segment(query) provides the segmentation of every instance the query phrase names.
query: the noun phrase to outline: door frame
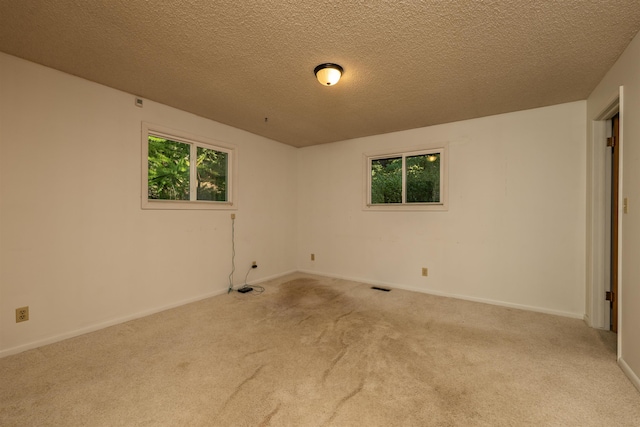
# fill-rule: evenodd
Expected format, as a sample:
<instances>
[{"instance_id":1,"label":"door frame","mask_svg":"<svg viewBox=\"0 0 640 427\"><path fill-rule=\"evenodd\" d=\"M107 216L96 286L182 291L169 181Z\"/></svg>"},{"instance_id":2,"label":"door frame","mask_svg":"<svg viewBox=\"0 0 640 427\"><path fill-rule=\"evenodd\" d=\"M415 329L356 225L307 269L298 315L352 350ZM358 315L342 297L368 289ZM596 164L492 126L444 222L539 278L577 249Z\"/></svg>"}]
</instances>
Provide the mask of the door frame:
<instances>
[{"instance_id":1,"label":"door frame","mask_svg":"<svg viewBox=\"0 0 640 427\"><path fill-rule=\"evenodd\" d=\"M587 256L586 265L587 291L585 320L591 327L608 330L610 322L610 304L605 298L605 293L609 288L609 248L611 236L608 230L610 217L608 211L610 204L610 168L611 154L606 145L606 138L611 135L610 119L616 114L620 115L619 124L620 141L623 137L624 115L623 106L623 89L621 85L618 90L589 124L591 136L587 145L587 225L586 236ZM618 332L621 327L622 276L621 271L622 249L622 208L618 213L618 300ZM623 169L624 143L621 141L619 179L619 206L622 206L623 192ZM622 334L618 333L618 358L620 357L622 344L620 340Z\"/></svg>"},{"instance_id":2,"label":"door frame","mask_svg":"<svg viewBox=\"0 0 640 427\"><path fill-rule=\"evenodd\" d=\"M620 210L625 208L620 203L622 197L620 196L621 178L620 170L621 160L620 154L622 150L619 125L620 121L619 113L616 113L611 120L607 120L607 125L610 129L609 133L615 138L612 150L608 151L608 159L609 169L607 174L609 187L608 207L611 227L607 228L607 241L611 242L609 253L610 264L609 273L609 286L607 286L612 293L612 298L610 302L610 309L605 312L610 315L607 324L611 325L610 330L617 333L618 329L618 319L617 315L619 306L618 295L619 282L618 280L620 261L619 247L620 233L621 229L620 224L621 219Z\"/></svg>"}]
</instances>

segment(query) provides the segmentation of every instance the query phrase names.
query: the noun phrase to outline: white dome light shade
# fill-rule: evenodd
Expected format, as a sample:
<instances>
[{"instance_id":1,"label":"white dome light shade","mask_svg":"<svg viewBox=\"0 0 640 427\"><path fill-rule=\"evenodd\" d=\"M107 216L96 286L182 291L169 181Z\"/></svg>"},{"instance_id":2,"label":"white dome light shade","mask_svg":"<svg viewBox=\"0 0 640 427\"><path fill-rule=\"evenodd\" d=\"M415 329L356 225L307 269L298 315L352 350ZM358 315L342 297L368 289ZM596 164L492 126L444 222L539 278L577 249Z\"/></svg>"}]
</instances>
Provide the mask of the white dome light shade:
<instances>
[{"instance_id":1,"label":"white dome light shade","mask_svg":"<svg viewBox=\"0 0 640 427\"><path fill-rule=\"evenodd\" d=\"M314 72L319 82L324 86L330 86L335 85L339 81L341 77L343 72L343 68L339 65L330 63L326 63L317 66L314 70Z\"/></svg>"}]
</instances>

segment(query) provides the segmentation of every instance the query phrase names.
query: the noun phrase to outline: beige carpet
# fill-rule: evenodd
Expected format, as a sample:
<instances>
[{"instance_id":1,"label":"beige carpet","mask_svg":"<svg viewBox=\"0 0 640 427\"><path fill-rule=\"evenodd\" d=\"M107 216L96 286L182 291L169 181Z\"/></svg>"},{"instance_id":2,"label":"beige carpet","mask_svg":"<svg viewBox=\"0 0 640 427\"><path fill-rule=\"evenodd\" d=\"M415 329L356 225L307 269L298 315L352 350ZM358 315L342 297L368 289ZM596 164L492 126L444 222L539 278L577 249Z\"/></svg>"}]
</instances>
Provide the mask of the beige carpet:
<instances>
[{"instance_id":1,"label":"beige carpet","mask_svg":"<svg viewBox=\"0 0 640 427\"><path fill-rule=\"evenodd\" d=\"M615 336L589 328L577 320L397 290L381 292L359 283L298 274L265 283L264 294L226 294L0 360L0 426L355 426L539 426L640 426L640 395L615 363Z\"/></svg>"}]
</instances>

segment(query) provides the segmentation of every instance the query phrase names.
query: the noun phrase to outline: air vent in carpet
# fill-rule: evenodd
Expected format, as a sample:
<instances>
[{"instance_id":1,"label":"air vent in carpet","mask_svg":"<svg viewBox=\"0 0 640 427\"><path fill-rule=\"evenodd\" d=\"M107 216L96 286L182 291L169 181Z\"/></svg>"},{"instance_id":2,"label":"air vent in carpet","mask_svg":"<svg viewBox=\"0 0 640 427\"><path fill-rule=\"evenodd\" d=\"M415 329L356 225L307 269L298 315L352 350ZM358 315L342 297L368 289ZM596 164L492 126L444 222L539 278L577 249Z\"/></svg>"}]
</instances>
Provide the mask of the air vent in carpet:
<instances>
[{"instance_id":1,"label":"air vent in carpet","mask_svg":"<svg viewBox=\"0 0 640 427\"><path fill-rule=\"evenodd\" d=\"M392 289L385 288L374 286L372 287L371 288L371 289L385 292L390 292L391 290Z\"/></svg>"}]
</instances>

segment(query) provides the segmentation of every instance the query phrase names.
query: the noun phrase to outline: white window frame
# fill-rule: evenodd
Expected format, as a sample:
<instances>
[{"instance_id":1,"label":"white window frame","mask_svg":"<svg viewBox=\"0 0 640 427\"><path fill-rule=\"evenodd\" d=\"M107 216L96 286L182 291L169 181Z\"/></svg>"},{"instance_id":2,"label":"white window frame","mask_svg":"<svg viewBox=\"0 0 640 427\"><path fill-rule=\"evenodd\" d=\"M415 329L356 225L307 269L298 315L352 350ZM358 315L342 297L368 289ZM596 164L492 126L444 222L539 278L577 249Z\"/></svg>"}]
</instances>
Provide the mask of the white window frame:
<instances>
[{"instance_id":1,"label":"white window frame","mask_svg":"<svg viewBox=\"0 0 640 427\"><path fill-rule=\"evenodd\" d=\"M141 186L141 209L182 210L236 210L237 164L237 147L184 132L145 122L142 122L141 139L142 152L141 165L142 169ZM227 168L227 201L187 200L160 200L148 198L148 141L149 135L155 136L190 145L191 153L190 157L195 159L198 147L210 149L226 153L228 161ZM194 186L197 180L196 176L196 168L192 167L190 171L191 198L196 197Z\"/></svg>"},{"instance_id":2,"label":"white window frame","mask_svg":"<svg viewBox=\"0 0 640 427\"><path fill-rule=\"evenodd\" d=\"M390 150L371 152L363 154L363 169L364 173L363 186L364 184L363 210L372 211L448 211L448 144L440 144L438 145L427 145L423 146L397 150ZM406 203L406 168L405 162L407 157L425 154L440 154L440 202L426 203ZM391 158L393 157L402 157L403 161L402 170L403 175L402 184L402 203L376 204L371 203L371 186L372 182L371 169L372 160Z\"/></svg>"}]
</instances>

